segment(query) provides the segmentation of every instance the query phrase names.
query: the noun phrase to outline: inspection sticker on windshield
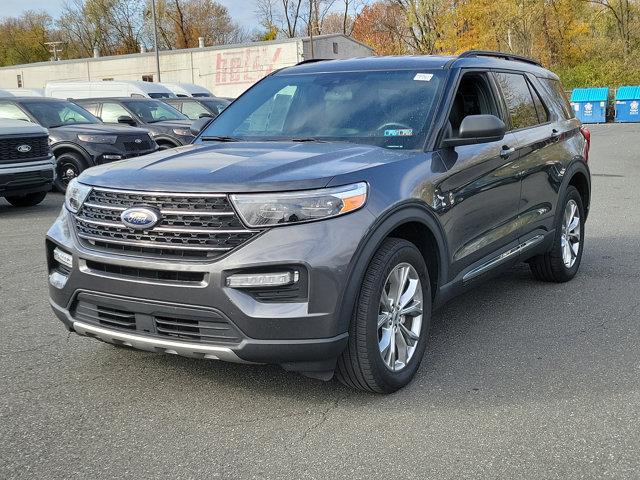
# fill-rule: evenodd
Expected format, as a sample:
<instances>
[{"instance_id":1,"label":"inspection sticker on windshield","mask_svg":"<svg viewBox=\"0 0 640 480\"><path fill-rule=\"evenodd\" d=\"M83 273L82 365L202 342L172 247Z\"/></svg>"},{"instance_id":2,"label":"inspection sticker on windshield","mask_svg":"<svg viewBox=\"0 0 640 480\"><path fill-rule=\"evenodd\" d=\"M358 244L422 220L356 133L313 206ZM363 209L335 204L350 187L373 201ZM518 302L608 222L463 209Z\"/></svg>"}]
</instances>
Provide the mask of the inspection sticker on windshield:
<instances>
[{"instance_id":1,"label":"inspection sticker on windshield","mask_svg":"<svg viewBox=\"0 0 640 480\"><path fill-rule=\"evenodd\" d=\"M411 129L389 129L384 131L384 136L412 136L413 134L413 130Z\"/></svg>"},{"instance_id":2,"label":"inspection sticker on windshield","mask_svg":"<svg viewBox=\"0 0 640 480\"><path fill-rule=\"evenodd\" d=\"M429 81L433 78L433 74L429 73L417 73L414 77L413 79L416 81Z\"/></svg>"}]
</instances>

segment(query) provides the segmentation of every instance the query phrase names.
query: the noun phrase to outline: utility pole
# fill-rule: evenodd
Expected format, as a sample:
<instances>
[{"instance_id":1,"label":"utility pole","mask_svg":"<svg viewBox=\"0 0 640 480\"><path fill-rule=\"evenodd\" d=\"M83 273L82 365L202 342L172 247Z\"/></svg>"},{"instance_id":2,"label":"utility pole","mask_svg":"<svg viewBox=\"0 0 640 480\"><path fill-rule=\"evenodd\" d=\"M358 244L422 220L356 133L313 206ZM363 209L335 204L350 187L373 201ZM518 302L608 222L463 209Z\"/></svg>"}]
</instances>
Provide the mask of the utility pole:
<instances>
[{"instance_id":1,"label":"utility pole","mask_svg":"<svg viewBox=\"0 0 640 480\"><path fill-rule=\"evenodd\" d=\"M152 8L152 16L154 36L155 52L156 64L157 82L161 82L160 66L159 57L159 50L157 28L156 15L156 11L155 0L151 0Z\"/></svg>"},{"instance_id":2,"label":"utility pole","mask_svg":"<svg viewBox=\"0 0 640 480\"><path fill-rule=\"evenodd\" d=\"M309 0L309 25L310 47L310 56L312 60L314 57L314 51L313 30L313 0Z\"/></svg>"},{"instance_id":3,"label":"utility pole","mask_svg":"<svg viewBox=\"0 0 640 480\"><path fill-rule=\"evenodd\" d=\"M50 42L44 42L45 45L49 47L49 52L53 55L52 57L53 61L58 61L59 59L58 53L62 51L62 46L60 46L64 43L60 41L54 41Z\"/></svg>"}]
</instances>

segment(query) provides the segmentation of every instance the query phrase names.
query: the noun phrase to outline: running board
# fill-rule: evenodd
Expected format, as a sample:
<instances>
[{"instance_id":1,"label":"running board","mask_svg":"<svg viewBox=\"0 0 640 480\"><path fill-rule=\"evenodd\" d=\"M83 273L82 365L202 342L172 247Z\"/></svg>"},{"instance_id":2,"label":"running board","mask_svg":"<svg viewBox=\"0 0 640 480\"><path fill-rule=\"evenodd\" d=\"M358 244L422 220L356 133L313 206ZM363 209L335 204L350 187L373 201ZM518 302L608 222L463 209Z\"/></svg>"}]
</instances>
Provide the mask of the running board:
<instances>
[{"instance_id":1,"label":"running board","mask_svg":"<svg viewBox=\"0 0 640 480\"><path fill-rule=\"evenodd\" d=\"M481 275L491 269L503 263L522 252L538 244L544 239L544 235L540 234L535 236L528 240L518 245L490 260L471 270L463 276L463 283L471 280Z\"/></svg>"}]
</instances>

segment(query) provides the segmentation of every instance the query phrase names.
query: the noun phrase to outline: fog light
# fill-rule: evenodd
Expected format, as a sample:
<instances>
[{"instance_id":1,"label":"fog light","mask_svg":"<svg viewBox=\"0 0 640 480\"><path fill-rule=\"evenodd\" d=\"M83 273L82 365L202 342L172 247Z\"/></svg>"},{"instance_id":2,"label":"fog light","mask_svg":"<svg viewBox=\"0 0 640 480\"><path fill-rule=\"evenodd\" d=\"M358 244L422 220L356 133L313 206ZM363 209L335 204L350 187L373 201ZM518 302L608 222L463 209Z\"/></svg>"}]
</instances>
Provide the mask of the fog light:
<instances>
[{"instance_id":1,"label":"fog light","mask_svg":"<svg viewBox=\"0 0 640 480\"><path fill-rule=\"evenodd\" d=\"M63 289L66 284L68 277L65 275L56 271L53 271L49 276L49 281L51 285L58 289Z\"/></svg>"},{"instance_id":2,"label":"fog light","mask_svg":"<svg viewBox=\"0 0 640 480\"><path fill-rule=\"evenodd\" d=\"M72 255L56 247L53 252L53 257L58 263L72 270L73 266L73 259Z\"/></svg>"},{"instance_id":3,"label":"fog light","mask_svg":"<svg viewBox=\"0 0 640 480\"><path fill-rule=\"evenodd\" d=\"M103 157L106 160L121 160L122 158L122 156L121 155L109 154L104 154Z\"/></svg>"},{"instance_id":4,"label":"fog light","mask_svg":"<svg viewBox=\"0 0 640 480\"><path fill-rule=\"evenodd\" d=\"M226 283L228 287L237 288L248 288L271 287L282 286L291 284L297 282L299 278L299 272L294 272L257 273L255 274L235 274L228 277L227 276Z\"/></svg>"}]
</instances>

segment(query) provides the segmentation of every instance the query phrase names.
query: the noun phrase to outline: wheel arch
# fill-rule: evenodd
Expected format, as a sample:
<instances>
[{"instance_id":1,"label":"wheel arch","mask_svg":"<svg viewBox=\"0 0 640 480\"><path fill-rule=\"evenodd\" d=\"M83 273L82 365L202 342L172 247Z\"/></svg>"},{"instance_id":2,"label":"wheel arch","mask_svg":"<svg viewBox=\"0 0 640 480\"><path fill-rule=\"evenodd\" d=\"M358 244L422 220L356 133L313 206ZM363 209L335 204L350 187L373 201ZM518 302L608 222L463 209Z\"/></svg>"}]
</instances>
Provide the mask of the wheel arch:
<instances>
[{"instance_id":1,"label":"wheel arch","mask_svg":"<svg viewBox=\"0 0 640 480\"><path fill-rule=\"evenodd\" d=\"M53 153L56 158L60 155L64 153L75 153L80 155L87 164L89 166L94 166L95 164L91 156L86 150L79 146L72 143L63 142L55 145L52 148Z\"/></svg>"},{"instance_id":2,"label":"wheel arch","mask_svg":"<svg viewBox=\"0 0 640 480\"><path fill-rule=\"evenodd\" d=\"M360 242L350 266L345 291L340 301L339 318L340 331L348 330L353 309L367 268L373 256L385 239L390 238L401 238L411 242L420 250L429 271L432 299L434 299L441 285L446 282L448 271L448 252L442 227L428 207L422 203L410 201L398 205L385 212L371 228Z\"/></svg>"},{"instance_id":3,"label":"wheel arch","mask_svg":"<svg viewBox=\"0 0 640 480\"><path fill-rule=\"evenodd\" d=\"M160 135L153 137L154 141L159 145L162 144L170 144L174 146L170 148L174 148L183 145L180 141L170 136L166 135Z\"/></svg>"}]
</instances>

